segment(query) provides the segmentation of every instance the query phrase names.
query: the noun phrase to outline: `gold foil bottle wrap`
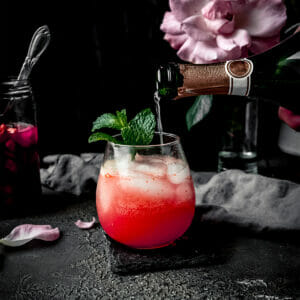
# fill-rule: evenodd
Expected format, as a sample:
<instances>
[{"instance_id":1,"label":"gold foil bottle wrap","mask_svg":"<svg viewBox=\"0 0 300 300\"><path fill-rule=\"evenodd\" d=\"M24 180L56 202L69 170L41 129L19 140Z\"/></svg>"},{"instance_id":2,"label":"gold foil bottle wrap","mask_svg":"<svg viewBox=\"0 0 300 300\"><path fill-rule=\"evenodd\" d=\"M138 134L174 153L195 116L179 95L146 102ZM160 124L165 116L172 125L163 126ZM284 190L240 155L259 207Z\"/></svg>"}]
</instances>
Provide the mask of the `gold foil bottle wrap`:
<instances>
[{"instance_id":1,"label":"gold foil bottle wrap","mask_svg":"<svg viewBox=\"0 0 300 300\"><path fill-rule=\"evenodd\" d=\"M178 95L175 99L186 97L201 95L212 94L228 94L229 86L229 78L225 71L225 63L219 63L221 64L201 65L183 64L179 64L180 73L182 74L183 78L183 86L178 88Z\"/></svg>"}]
</instances>

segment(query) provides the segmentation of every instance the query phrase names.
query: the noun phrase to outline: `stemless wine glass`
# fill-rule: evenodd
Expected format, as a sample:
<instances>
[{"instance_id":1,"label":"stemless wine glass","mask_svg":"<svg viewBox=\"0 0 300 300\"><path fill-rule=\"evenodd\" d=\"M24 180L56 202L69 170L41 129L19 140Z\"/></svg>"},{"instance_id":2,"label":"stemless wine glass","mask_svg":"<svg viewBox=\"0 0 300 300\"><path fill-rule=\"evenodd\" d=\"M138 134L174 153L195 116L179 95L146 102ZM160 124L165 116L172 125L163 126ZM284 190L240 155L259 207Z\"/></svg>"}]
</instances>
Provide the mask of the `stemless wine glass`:
<instances>
[{"instance_id":1,"label":"stemless wine glass","mask_svg":"<svg viewBox=\"0 0 300 300\"><path fill-rule=\"evenodd\" d=\"M141 145L134 146L117 144L108 142L102 164L97 187L96 198L96 203L99 220L105 232L114 240L130 247L141 249L149 249L163 247L168 245L185 233L192 221L195 209L195 193L189 167L187 162L178 136L166 133L155 133L153 143L147 146Z\"/></svg>"}]
</instances>

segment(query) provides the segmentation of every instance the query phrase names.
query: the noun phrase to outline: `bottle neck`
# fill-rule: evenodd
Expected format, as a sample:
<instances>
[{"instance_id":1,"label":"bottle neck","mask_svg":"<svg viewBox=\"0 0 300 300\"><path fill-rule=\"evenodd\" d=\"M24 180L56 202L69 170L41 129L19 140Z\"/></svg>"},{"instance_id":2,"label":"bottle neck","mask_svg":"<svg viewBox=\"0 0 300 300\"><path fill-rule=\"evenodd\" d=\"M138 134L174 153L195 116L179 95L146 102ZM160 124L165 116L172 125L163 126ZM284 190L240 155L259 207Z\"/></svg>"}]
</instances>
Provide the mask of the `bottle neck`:
<instances>
[{"instance_id":1,"label":"bottle neck","mask_svg":"<svg viewBox=\"0 0 300 300\"><path fill-rule=\"evenodd\" d=\"M252 56L248 59L242 59L215 64L204 65L182 64L174 64L165 66L158 71L157 89L161 97L165 97L171 99L179 99L185 97L210 94L238 95L243 96L248 96L251 90L251 81L258 81L261 79L269 78L270 80L275 77L275 72L281 60L290 56L299 51L300 36L300 32L296 32L283 40L282 42L265 52L256 56Z\"/></svg>"},{"instance_id":2,"label":"bottle neck","mask_svg":"<svg viewBox=\"0 0 300 300\"><path fill-rule=\"evenodd\" d=\"M246 59L239 59L241 60L229 61L223 63L207 65L200 65L180 64L179 67L180 72L183 77L183 86L179 87L177 95L174 99L177 99L185 97L209 94L223 94L244 96L248 96L250 91L251 75L253 70L253 66L252 62Z\"/></svg>"},{"instance_id":3,"label":"bottle neck","mask_svg":"<svg viewBox=\"0 0 300 300\"><path fill-rule=\"evenodd\" d=\"M202 94L225 94L228 92L229 82L229 78L226 74L225 69L225 63L219 63L221 64L204 65L180 64L178 65L180 73L183 78L183 85L178 88L178 95L173 99L177 99L185 97L196 96Z\"/></svg>"}]
</instances>

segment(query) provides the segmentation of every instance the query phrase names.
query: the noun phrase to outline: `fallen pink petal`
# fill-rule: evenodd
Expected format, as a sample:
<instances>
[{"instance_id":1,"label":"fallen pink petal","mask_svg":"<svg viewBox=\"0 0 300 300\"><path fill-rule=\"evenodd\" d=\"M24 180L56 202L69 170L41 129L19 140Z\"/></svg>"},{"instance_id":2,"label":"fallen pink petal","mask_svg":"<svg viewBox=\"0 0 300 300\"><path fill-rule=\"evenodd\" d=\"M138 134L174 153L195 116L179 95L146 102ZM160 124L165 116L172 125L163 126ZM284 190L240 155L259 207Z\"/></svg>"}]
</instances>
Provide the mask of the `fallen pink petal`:
<instances>
[{"instance_id":1,"label":"fallen pink petal","mask_svg":"<svg viewBox=\"0 0 300 300\"><path fill-rule=\"evenodd\" d=\"M46 241L53 241L58 239L60 235L60 232L58 228L54 228L50 225L38 225L28 224L24 224L16 227L10 232L10 234L0 240L0 244L2 244L6 246L15 247L21 246L29 242L34 239L38 239Z\"/></svg>"},{"instance_id":2,"label":"fallen pink petal","mask_svg":"<svg viewBox=\"0 0 300 300\"><path fill-rule=\"evenodd\" d=\"M83 229L89 229L93 227L95 223L96 220L95 217L93 217L91 222L86 222L79 220L76 221L75 224L78 228Z\"/></svg>"}]
</instances>

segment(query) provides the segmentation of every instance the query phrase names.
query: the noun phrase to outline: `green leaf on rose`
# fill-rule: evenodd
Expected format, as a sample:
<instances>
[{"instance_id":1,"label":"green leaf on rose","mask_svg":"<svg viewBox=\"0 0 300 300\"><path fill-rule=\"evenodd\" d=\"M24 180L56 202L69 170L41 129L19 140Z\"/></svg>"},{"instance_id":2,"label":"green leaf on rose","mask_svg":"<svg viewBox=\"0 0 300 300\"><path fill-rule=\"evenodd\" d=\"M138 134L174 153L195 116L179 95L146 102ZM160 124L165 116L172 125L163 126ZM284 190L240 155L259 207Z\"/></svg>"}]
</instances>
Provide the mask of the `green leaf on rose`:
<instances>
[{"instance_id":1,"label":"green leaf on rose","mask_svg":"<svg viewBox=\"0 0 300 300\"><path fill-rule=\"evenodd\" d=\"M191 128L205 118L208 113L210 112L212 105L213 99L212 95L201 95L196 97L196 99L193 104L189 109L186 115L186 122L188 130L191 130Z\"/></svg>"},{"instance_id":2,"label":"green leaf on rose","mask_svg":"<svg viewBox=\"0 0 300 300\"><path fill-rule=\"evenodd\" d=\"M297 75L299 75L300 73L300 57L294 56L290 57L292 58L287 58L280 60L278 64L277 63L277 68L275 74L276 77L286 78L286 79L292 76L293 73ZM292 74L291 72L292 70Z\"/></svg>"}]
</instances>

